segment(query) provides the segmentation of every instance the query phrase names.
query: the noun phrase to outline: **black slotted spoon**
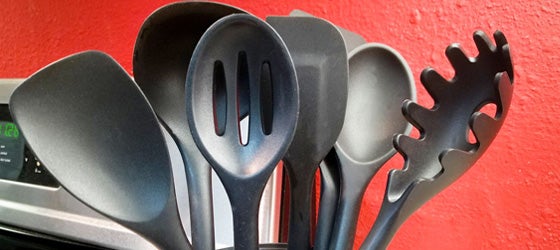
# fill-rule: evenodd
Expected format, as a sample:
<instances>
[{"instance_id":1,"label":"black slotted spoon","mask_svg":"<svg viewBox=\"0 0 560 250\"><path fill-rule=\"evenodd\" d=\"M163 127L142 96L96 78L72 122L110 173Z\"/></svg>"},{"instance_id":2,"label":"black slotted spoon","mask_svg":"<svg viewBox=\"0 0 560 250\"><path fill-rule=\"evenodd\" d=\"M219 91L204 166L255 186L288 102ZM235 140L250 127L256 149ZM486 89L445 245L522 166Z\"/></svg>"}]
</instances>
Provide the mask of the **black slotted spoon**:
<instances>
[{"instance_id":1,"label":"black slotted spoon","mask_svg":"<svg viewBox=\"0 0 560 250\"><path fill-rule=\"evenodd\" d=\"M217 173L224 185L232 206L234 222L234 249L252 250L258 249L258 208L262 192L271 173L286 151L294 135L299 110L298 89L294 66L285 44L278 35L269 25L255 17L243 14L235 14L223 18L212 25L202 37L193 54L188 72L186 84L186 100L188 121L196 143ZM240 121L242 117L239 103L249 103L248 139L244 143L240 135Z\"/></svg>"}]
</instances>

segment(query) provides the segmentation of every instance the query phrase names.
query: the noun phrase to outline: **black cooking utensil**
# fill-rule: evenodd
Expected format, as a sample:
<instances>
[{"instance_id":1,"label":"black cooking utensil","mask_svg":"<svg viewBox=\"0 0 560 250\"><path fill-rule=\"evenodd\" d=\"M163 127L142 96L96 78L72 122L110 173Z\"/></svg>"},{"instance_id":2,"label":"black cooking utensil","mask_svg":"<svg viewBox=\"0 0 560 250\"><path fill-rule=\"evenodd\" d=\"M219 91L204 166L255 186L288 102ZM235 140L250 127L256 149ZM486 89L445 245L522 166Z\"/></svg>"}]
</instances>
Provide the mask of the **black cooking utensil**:
<instances>
[{"instance_id":1,"label":"black cooking utensil","mask_svg":"<svg viewBox=\"0 0 560 250\"><path fill-rule=\"evenodd\" d=\"M192 242L195 249L215 249L211 177L211 167L195 145L188 127L186 116L184 89L187 71L192 53L201 36L218 19L233 13L244 13L240 9L219 3L207 2L177 2L165 6L157 10L146 19L141 28L134 48L133 66L135 79L148 98L158 116L172 135L180 149L185 167L189 192L189 200Z\"/></svg>"},{"instance_id":2,"label":"black cooking utensil","mask_svg":"<svg viewBox=\"0 0 560 250\"><path fill-rule=\"evenodd\" d=\"M404 102L403 109L405 117L421 131L421 137L417 139L402 135L395 136L394 142L397 149L406 158L403 170L394 170L390 172L385 195L380 212L372 229L362 246L361 249L385 249L400 226L410 215L432 197L451 184L469 169L486 150L497 134L503 123L510 105L513 89L512 81L513 71L508 42L501 31L494 32L496 47L483 32L477 30L474 34L474 40L480 54L474 58L467 57L458 45L454 44L447 48L446 54L455 70L455 77L449 81L430 68L423 71L421 77L422 84L434 99L435 103L431 109L427 109L411 101ZM491 117L478 111L488 104L496 104L496 113ZM476 142L472 143L468 140L469 129L476 136Z\"/></svg>"},{"instance_id":3,"label":"black cooking utensil","mask_svg":"<svg viewBox=\"0 0 560 250\"><path fill-rule=\"evenodd\" d=\"M352 31L343 28L339 26L335 26L340 32L343 38L346 45L346 48L348 53L350 52L357 47L361 45L366 43L366 40L360 35ZM316 17L311 14L304 11L297 9L295 9L290 12L289 16L313 17Z\"/></svg>"},{"instance_id":4,"label":"black cooking utensil","mask_svg":"<svg viewBox=\"0 0 560 250\"><path fill-rule=\"evenodd\" d=\"M388 46L381 44L370 43L358 47L349 54L349 62L348 105L343 128L335 145L336 152L340 161L340 168L341 186L339 202L336 213L329 249L352 249L361 202L365 191L372 178L382 165L396 153L391 143L393 135L397 133L407 133L411 130L411 126L401 115L400 107L403 101L408 98L415 98L415 87L411 72L406 62L398 52Z\"/></svg>"},{"instance_id":5,"label":"black cooking utensil","mask_svg":"<svg viewBox=\"0 0 560 250\"><path fill-rule=\"evenodd\" d=\"M266 21L276 30L286 44L294 62L296 70L300 93L300 114L294 138L283 160L284 165L289 177L290 185L290 201L289 232L288 243L289 249L311 249L311 227L312 201L311 197L316 171L320 163L334 145L343 125L347 99L348 65L345 45L342 36L335 26L324 20L312 17L267 17Z\"/></svg>"},{"instance_id":6,"label":"black cooking utensil","mask_svg":"<svg viewBox=\"0 0 560 250\"><path fill-rule=\"evenodd\" d=\"M338 202L340 187L340 166L336 155L336 151L332 148L331 156L327 156L328 160L321 162L320 166L321 178L321 192L320 203L318 211L314 245L314 249L327 249L331 237L331 233L334 222L334 218ZM367 42L361 35L338 26L335 26L340 32L345 43L347 52L350 52L357 47ZM314 17L314 16L301 10L296 9L290 12L290 16Z\"/></svg>"},{"instance_id":7,"label":"black cooking utensil","mask_svg":"<svg viewBox=\"0 0 560 250\"><path fill-rule=\"evenodd\" d=\"M161 249L191 249L190 245L181 225L177 208L169 155L165 141L157 119L147 100L138 87L121 67L111 58L102 52L90 51L64 58L42 69L23 82L13 93L10 100L10 108L14 118L30 147L64 188L78 199L94 209L144 237Z\"/></svg>"},{"instance_id":8,"label":"black cooking utensil","mask_svg":"<svg viewBox=\"0 0 560 250\"><path fill-rule=\"evenodd\" d=\"M334 148L332 148L320 164L321 180L320 198L317 218L317 222L315 234L314 249L327 249L331 238L332 231L335 221L335 217L340 191L340 162Z\"/></svg>"},{"instance_id":9,"label":"black cooking utensil","mask_svg":"<svg viewBox=\"0 0 560 250\"><path fill-rule=\"evenodd\" d=\"M217 173L224 185L232 206L234 221L234 249L258 249L258 208L262 192L271 173L288 148L294 134L299 109L297 80L293 63L288 51L280 37L270 26L254 16L243 14L235 14L223 18L212 25L200 40L193 54L189 67L186 84L186 99L188 121L196 143ZM249 103L248 139L244 142L240 135L240 123L242 116L239 103Z\"/></svg>"}]
</instances>

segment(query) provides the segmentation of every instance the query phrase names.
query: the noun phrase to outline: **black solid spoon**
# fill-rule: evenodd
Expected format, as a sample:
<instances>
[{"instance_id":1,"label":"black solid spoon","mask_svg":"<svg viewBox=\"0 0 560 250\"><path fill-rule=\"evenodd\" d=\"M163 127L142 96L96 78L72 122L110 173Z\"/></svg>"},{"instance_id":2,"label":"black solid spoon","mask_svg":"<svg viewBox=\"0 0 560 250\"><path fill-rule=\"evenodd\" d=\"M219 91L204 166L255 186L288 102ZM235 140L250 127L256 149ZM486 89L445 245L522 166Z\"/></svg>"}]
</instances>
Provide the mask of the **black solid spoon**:
<instances>
[{"instance_id":1,"label":"black solid spoon","mask_svg":"<svg viewBox=\"0 0 560 250\"><path fill-rule=\"evenodd\" d=\"M415 99L415 88L410 70L406 62L398 52L383 44L370 43L359 46L350 53L349 60L348 106L343 128L335 145L336 152L340 162L341 185L339 202L336 213L329 249L352 249L361 202L367 186L379 168L397 152L392 145L392 136L397 133L406 133L411 130L411 126L402 116L400 107L404 100L410 98Z\"/></svg>"},{"instance_id":2,"label":"black solid spoon","mask_svg":"<svg viewBox=\"0 0 560 250\"><path fill-rule=\"evenodd\" d=\"M185 167L189 192L189 200L192 242L195 249L215 249L211 175L211 167L195 145L186 120L185 97L184 93L186 74L192 53L201 36L215 21L230 14L245 12L237 8L219 3L205 2L177 2L165 6L157 10L146 19L141 28L134 49L133 66L135 79L151 103L158 116L172 135L180 149Z\"/></svg>"},{"instance_id":3,"label":"black solid spoon","mask_svg":"<svg viewBox=\"0 0 560 250\"><path fill-rule=\"evenodd\" d=\"M293 63L285 45L277 33L267 24L256 17L244 14L235 14L221 19L212 25L200 40L191 59L186 82L187 114L190 127L195 141L218 175L224 185L232 206L234 222L234 249L245 250L258 250L258 209L261 195L271 173L288 148L294 134L299 109L297 80ZM242 117L239 103L249 103L248 139L245 144L240 135L240 121Z\"/></svg>"},{"instance_id":4,"label":"black solid spoon","mask_svg":"<svg viewBox=\"0 0 560 250\"><path fill-rule=\"evenodd\" d=\"M180 222L176 201L169 156L164 138L157 119L147 100L138 87L121 67L111 58L102 52L88 51L62 59L42 69L21 84L13 93L10 100L10 108L16 122L20 127L22 133L32 149L62 186L78 199L94 209L144 237L161 249L191 249Z\"/></svg>"}]
</instances>

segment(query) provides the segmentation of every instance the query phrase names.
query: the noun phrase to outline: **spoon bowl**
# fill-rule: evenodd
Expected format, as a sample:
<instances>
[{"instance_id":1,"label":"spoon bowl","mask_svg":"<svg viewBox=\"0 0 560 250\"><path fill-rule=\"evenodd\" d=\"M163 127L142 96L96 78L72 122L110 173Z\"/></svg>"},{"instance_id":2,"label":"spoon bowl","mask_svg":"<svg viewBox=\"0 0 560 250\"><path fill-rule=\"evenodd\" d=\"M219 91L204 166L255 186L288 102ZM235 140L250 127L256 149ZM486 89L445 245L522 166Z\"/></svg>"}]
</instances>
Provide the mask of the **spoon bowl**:
<instances>
[{"instance_id":1,"label":"spoon bowl","mask_svg":"<svg viewBox=\"0 0 560 250\"><path fill-rule=\"evenodd\" d=\"M415 95L415 90L413 78L411 72L403 58L393 48L380 44L369 43L361 46L349 54L349 94L347 112L342 130L335 146L338 154L342 154L356 162L365 163L372 163L396 152L392 145L393 134L402 132L407 133L413 128L402 115L401 108L403 101Z\"/></svg>"}]
</instances>

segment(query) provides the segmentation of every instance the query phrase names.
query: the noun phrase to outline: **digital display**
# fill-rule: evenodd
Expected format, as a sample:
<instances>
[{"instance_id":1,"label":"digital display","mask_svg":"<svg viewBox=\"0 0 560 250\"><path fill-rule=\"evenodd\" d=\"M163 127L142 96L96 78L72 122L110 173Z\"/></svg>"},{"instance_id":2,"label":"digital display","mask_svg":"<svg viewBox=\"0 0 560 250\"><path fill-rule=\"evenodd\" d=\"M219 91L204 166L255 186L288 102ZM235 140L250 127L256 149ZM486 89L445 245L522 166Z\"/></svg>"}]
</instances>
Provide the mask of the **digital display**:
<instances>
[{"instance_id":1,"label":"digital display","mask_svg":"<svg viewBox=\"0 0 560 250\"><path fill-rule=\"evenodd\" d=\"M0 138L9 138L18 139L19 137L19 131L17 127L14 123L10 122L0 122Z\"/></svg>"},{"instance_id":2,"label":"digital display","mask_svg":"<svg viewBox=\"0 0 560 250\"><path fill-rule=\"evenodd\" d=\"M20 174L22 170L24 161L24 149L25 143L16 125L12 122L4 121L0 121L0 178L12 180L16 180Z\"/></svg>"},{"instance_id":3,"label":"digital display","mask_svg":"<svg viewBox=\"0 0 560 250\"><path fill-rule=\"evenodd\" d=\"M13 121L8 104L4 104L0 103L0 180L5 179L20 182L46 186L55 187L60 186L51 174L27 146L23 135L17 126Z\"/></svg>"}]
</instances>

